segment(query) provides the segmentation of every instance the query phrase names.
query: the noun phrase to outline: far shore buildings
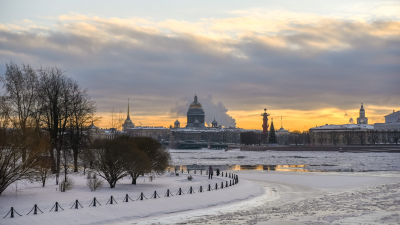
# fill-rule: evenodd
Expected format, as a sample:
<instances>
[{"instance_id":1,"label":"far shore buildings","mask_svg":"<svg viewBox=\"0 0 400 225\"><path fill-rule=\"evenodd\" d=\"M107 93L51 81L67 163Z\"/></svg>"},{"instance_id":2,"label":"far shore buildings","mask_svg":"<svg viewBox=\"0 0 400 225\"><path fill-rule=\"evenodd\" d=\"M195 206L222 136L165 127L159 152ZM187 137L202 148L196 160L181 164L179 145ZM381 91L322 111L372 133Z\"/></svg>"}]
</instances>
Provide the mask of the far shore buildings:
<instances>
[{"instance_id":1,"label":"far shore buildings","mask_svg":"<svg viewBox=\"0 0 400 225\"><path fill-rule=\"evenodd\" d=\"M204 109L195 94L194 100L190 105L187 112L187 121L186 126L182 127L180 121L177 119L172 126L168 128L160 126L137 126L131 121L129 111L129 100L128 103L127 117L122 126L123 128L121 132L114 128L106 129L100 129L92 124L89 131L93 133L93 138L112 138L118 135L125 134L135 137L150 137L162 142L182 142L189 141L213 143L228 143L239 144L241 141L240 137L242 133L249 132L253 132L259 135L263 135L263 130L251 130L234 127L222 127L215 119L211 122L211 126L206 126ZM348 124L338 125L328 124L321 126L317 126L309 129L310 136L312 136L315 144L321 143L326 144L348 144L350 136L352 138L351 143L371 143L373 137L372 133L375 132L380 138L385 143L390 141L394 134L400 133L400 111L394 111L390 114L385 116L385 123L368 124L368 119L362 103L357 120L357 124ZM275 131L280 145L284 145L289 144L292 133L282 127L282 118L281 116L281 127Z\"/></svg>"},{"instance_id":2,"label":"far shore buildings","mask_svg":"<svg viewBox=\"0 0 400 225\"><path fill-rule=\"evenodd\" d=\"M322 126L318 126L314 127L309 130L316 138L327 144L331 144L334 143L339 144L360 143L389 142L393 134L400 132L400 111L395 112L395 110L390 114L385 116L385 123L368 124L368 119L365 115L365 110L362 103L357 120L357 124L347 124L339 125L327 124ZM323 137L326 139L322 141Z\"/></svg>"},{"instance_id":3,"label":"far shore buildings","mask_svg":"<svg viewBox=\"0 0 400 225\"><path fill-rule=\"evenodd\" d=\"M137 126L131 121L129 111L129 101L128 104L127 117L122 126L123 128L121 132L113 128L109 129L100 129L93 125L91 125L91 131L93 134L94 139L99 138L112 138L117 135L126 134L133 137L150 137L162 142L171 142L190 141L214 143L233 143L237 144L240 143L240 133L251 131L261 134L262 130L248 130L235 127L221 127L215 119L211 123L210 127L205 126L205 113L201 104L197 99L195 94L194 100L190 105L187 114L187 124L185 127L181 127L179 120L176 120L173 127L167 128L160 126Z\"/></svg>"}]
</instances>

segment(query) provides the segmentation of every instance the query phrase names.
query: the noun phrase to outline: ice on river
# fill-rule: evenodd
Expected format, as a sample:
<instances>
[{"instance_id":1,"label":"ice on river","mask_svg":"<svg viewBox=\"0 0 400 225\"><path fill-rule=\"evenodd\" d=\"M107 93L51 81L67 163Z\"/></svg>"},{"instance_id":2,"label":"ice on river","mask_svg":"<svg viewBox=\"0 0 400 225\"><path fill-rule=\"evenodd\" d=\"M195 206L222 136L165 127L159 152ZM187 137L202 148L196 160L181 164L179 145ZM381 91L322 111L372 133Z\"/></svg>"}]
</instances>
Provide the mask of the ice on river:
<instances>
[{"instance_id":1,"label":"ice on river","mask_svg":"<svg viewBox=\"0 0 400 225\"><path fill-rule=\"evenodd\" d=\"M340 172L349 171L354 172L361 171L400 171L400 153L346 153L319 151L318 152L292 151L262 151L264 152L232 150L227 151L221 150L210 150L206 149L198 150L178 150L170 149L173 164L178 166L183 165L227 165L231 166L238 165L262 165L269 166L284 165L282 168L289 165L301 165L301 169L305 171L333 171ZM236 170L232 166L231 169Z\"/></svg>"}]
</instances>

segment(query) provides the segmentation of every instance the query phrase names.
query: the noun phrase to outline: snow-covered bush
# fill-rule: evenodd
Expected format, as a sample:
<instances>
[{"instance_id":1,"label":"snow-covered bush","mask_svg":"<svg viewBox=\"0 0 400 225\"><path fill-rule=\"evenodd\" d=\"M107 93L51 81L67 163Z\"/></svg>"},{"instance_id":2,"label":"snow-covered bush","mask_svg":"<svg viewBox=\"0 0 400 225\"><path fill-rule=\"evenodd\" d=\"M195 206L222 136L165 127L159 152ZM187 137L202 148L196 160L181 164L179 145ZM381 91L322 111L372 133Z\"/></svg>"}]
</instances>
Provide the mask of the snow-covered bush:
<instances>
[{"instance_id":1,"label":"snow-covered bush","mask_svg":"<svg viewBox=\"0 0 400 225\"><path fill-rule=\"evenodd\" d=\"M98 177L93 174L93 178L91 179L87 179L87 185L91 191L95 191L101 189L103 186L103 180L102 180Z\"/></svg>"},{"instance_id":2,"label":"snow-covered bush","mask_svg":"<svg viewBox=\"0 0 400 225\"><path fill-rule=\"evenodd\" d=\"M187 179L190 181L194 179L193 178L190 174Z\"/></svg>"},{"instance_id":3,"label":"snow-covered bush","mask_svg":"<svg viewBox=\"0 0 400 225\"><path fill-rule=\"evenodd\" d=\"M75 186L74 180L69 176L67 176L66 179L62 180L59 184L59 190L62 192L69 191L67 190L72 190Z\"/></svg>"}]
</instances>

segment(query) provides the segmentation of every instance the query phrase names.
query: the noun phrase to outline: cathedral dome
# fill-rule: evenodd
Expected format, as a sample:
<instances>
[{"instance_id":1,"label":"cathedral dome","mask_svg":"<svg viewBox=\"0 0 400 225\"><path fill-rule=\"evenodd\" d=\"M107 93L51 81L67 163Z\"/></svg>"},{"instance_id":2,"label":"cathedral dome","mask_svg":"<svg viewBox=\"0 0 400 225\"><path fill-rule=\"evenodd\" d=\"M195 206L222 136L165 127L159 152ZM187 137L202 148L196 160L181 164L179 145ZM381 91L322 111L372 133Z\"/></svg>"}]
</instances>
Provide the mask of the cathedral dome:
<instances>
[{"instance_id":1,"label":"cathedral dome","mask_svg":"<svg viewBox=\"0 0 400 225\"><path fill-rule=\"evenodd\" d=\"M202 108L202 106L199 102L195 101L197 102L193 102L191 103L189 108Z\"/></svg>"},{"instance_id":2,"label":"cathedral dome","mask_svg":"<svg viewBox=\"0 0 400 225\"><path fill-rule=\"evenodd\" d=\"M202 105L197 101L197 97L195 94L194 100L190 105L189 109L193 108L197 108L202 109Z\"/></svg>"},{"instance_id":3,"label":"cathedral dome","mask_svg":"<svg viewBox=\"0 0 400 225\"><path fill-rule=\"evenodd\" d=\"M187 123L186 127L189 127L205 128L205 121L204 123L205 114L202 105L197 101L197 97L195 94L194 100L190 105L187 114Z\"/></svg>"}]
</instances>

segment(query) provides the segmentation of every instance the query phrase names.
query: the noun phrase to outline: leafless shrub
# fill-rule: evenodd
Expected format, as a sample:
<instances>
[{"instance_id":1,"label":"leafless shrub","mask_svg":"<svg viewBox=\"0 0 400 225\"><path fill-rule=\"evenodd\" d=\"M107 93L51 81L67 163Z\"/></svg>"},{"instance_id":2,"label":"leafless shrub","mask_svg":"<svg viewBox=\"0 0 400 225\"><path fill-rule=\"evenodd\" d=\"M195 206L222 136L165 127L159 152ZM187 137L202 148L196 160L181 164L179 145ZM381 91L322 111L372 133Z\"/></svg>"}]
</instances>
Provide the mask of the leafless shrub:
<instances>
[{"instance_id":1,"label":"leafless shrub","mask_svg":"<svg viewBox=\"0 0 400 225\"><path fill-rule=\"evenodd\" d=\"M101 189L103 186L103 180L102 180L94 174L92 179L88 179L87 181L87 185L91 191L95 191Z\"/></svg>"},{"instance_id":2,"label":"leafless shrub","mask_svg":"<svg viewBox=\"0 0 400 225\"><path fill-rule=\"evenodd\" d=\"M69 176L66 177L66 178L59 183L59 188L61 192L65 192L69 190L72 190L75 186L74 180Z\"/></svg>"}]
</instances>

